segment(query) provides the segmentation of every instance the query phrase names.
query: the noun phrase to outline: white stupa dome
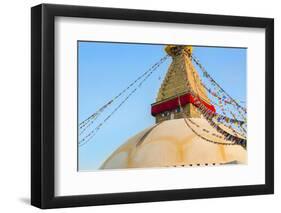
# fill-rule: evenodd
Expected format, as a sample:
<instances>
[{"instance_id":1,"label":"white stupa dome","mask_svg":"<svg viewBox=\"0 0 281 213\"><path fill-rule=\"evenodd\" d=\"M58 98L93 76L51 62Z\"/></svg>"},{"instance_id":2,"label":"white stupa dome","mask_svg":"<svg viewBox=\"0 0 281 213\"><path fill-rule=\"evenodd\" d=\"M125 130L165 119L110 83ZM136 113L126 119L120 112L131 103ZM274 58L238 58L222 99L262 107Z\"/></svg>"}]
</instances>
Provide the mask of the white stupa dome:
<instances>
[{"instance_id":1,"label":"white stupa dome","mask_svg":"<svg viewBox=\"0 0 281 213\"><path fill-rule=\"evenodd\" d=\"M220 134L202 117L200 118L192 118L190 119L200 127L190 124L201 136L224 144L217 144L204 140L187 127L184 118L164 121L142 131L129 139L115 151L112 154L102 165L101 169L141 168L154 167L191 166L205 166L232 163L247 163L247 151L242 146L229 144L232 143L221 138L219 138ZM223 128L229 132L232 131L224 126Z\"/></svg>"}]
</instances>

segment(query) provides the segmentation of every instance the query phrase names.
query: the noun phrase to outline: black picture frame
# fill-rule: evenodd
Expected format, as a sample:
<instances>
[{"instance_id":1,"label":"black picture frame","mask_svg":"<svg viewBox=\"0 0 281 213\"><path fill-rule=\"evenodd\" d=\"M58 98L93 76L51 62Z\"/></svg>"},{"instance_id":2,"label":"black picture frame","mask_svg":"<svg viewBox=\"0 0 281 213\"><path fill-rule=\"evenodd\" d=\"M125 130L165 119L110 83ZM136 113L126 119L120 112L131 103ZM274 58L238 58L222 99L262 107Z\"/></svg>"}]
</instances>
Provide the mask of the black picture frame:
<instances>
[{"instance_id":1,"label":"black picture frame","mask_svg":"<svg viewBox=\"0 0 281 213\"><path fill-rule=\"evenodd\" d=\"M31 113L31 204L43 209L50 208L70 207L111 204L131 203L161 201L204 198L210 198L253 195L270 194L274 193L274 20L269 18L264 18L231 16L200 14L141 10L119 9L96 7L43 4L31 8ZM208 188L186 189L121 193L71 196L63 196L57 197L54 195L55 183L54 147L55 121L55 95L54 74L55 70L54 65L55 56L54 52L55 48L54 39L54 21L57 16L69 17L92 18L154 22L158 22L207 25L264 28L266 33L265 63L266 107L265 168L265 184L259 185L231 186Z\"/></svg>"}]
</instances>

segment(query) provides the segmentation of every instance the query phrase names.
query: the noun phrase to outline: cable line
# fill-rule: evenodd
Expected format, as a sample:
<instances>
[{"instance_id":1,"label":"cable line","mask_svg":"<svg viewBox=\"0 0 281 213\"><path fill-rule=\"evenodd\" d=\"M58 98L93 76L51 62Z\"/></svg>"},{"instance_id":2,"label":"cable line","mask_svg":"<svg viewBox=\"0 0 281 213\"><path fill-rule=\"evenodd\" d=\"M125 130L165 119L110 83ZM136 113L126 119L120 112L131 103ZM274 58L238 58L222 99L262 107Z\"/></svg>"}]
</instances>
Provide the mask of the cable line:
<instances>
[{"instance_id":1,"label":"cable line","mask_svg":"<svg viewBox=\"0 0 281 213\"><path fill-rule=\"evenodd\" d=\"M128 94L116 108L114 108L112 112L101 122L97 125L97 127L92 130L85 136L79 141L79 146L82 146L89 142L97 133L104 124L115 114L136 91L140 88L143 84L157 69L167 58L167 54L165 57L161 58L161 60L152 66L146 73L146 75L143 74L142 76L144 77L136 87ZM127 89L126 89L122 91L127 91ZM141 79L140 77L137 79ZM83 133L85 131L84 129ZM121 96L120 94L119 97Z\"/></svg>"},{"instance_id":2,"label":"cable line","mask_svg":"<svg viewBox=\"0 0 281 213\"><path fill-rule=\"evenodd\" d=\"M90 121L92 119L96 119L100 114L102 112L116 100L126 92L140 80L145 76L153 69L160 64L161 64L167 59L168 55L166 55L159 60L159 61L154 64L146 71L136 79L132 82L125 88L104 105L101 107L95 112L79 124L79 129L81 129L85 127Z\"/></svg>"},{"instance_id":3,"label":"cable line","mask_svg":"<svg viewBox=\"0 0 281 213\"><path fill-rule=\"evenodd\" d=\"M191 54L191 57L193 60L199 67L202 71L204 75L205 76L211 80L211 82L213 82L221 91L227 95L230 99L237 107L242 109L245 113L247 112L246 109L236 102L235 99L232 98L218 83L213 79L202 65L196 56L193 55L195 54Z\"/></svg>"}]
</instances>

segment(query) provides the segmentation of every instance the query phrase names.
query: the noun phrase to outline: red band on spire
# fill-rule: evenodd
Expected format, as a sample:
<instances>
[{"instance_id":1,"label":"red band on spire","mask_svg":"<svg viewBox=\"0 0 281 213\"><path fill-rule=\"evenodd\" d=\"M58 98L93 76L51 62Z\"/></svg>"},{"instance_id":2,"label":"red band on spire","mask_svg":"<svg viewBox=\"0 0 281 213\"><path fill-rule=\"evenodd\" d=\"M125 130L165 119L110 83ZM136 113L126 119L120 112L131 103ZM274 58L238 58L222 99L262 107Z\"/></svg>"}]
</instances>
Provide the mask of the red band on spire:
<instances>
[{"instance_id":1,"label":"red band on spire","mask_svg":"<svg viewBox=\"0 0 281 213\"><path fill-rule=\"evenodd\" d=\"M174 98L160 103L156 103L152 105L151 109L151 113L154 117L157 114L167 111L175 109L179 107L179 104L178 97L176 97ZM181 105L181 106L185 106L186 104L190 103L197 107L200 105L197 102L196 104L196 99L192 94L188 93L180 96L179 97ZM213 105L209 104L201 99L197 98L200 100L201 104L204 104L206 108L210 110L214 113L216 112L215 108Z\"/></svg>"}]
</instances>

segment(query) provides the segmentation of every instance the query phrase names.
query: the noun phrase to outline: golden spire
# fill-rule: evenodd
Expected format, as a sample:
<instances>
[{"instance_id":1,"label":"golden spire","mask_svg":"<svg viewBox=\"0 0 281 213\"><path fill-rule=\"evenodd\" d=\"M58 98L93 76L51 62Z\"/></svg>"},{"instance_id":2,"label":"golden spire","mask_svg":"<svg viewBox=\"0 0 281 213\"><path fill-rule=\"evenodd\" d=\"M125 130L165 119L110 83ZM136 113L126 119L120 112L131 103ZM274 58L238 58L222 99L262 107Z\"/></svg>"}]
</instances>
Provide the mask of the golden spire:
<instances>
[{"instance_id":1,"label":"golden spire","mask_svg":"<svg viewBox=\"0 0 281 213\"><path fill-rule=\"evenodd\" d=\"M185 46L167 45L164 50L171 56L173 60L170 66L163 82L158 92L156 101L162 101L168 98L187 92L190 90L197 94L200 98L209 103L210 102L205 89L201 84L201 81L199 75L193 65L191 61L190 55L192 54L192 46Z\"/></svg>"},{"instance_id":2,"label":"golden spire","mask_svg":"<svg viewBox=\"0 0 281 213\"><path fill-rule=\"evenodd\" d=\"M172 58L172 62L168 69L166 76L162 83L157 95L156 101L157 102L151 105L153 106L163 102L166 102L179 96L187 94L195 94L202 100L208 104L210 104L210 101L207 95L207 93L201 82L199 75L192 63L191 55L192 53L192 46L172 45L166 45L165 50ZM199 117L200 115L197 111L196 107L190 103L185 106L186 110L186 115L189 117ZM156 117L156 122L160 121L157 118L161 117L161 115L155 116L157 113L152 114Z\"/></svg>"}]
</instances>

